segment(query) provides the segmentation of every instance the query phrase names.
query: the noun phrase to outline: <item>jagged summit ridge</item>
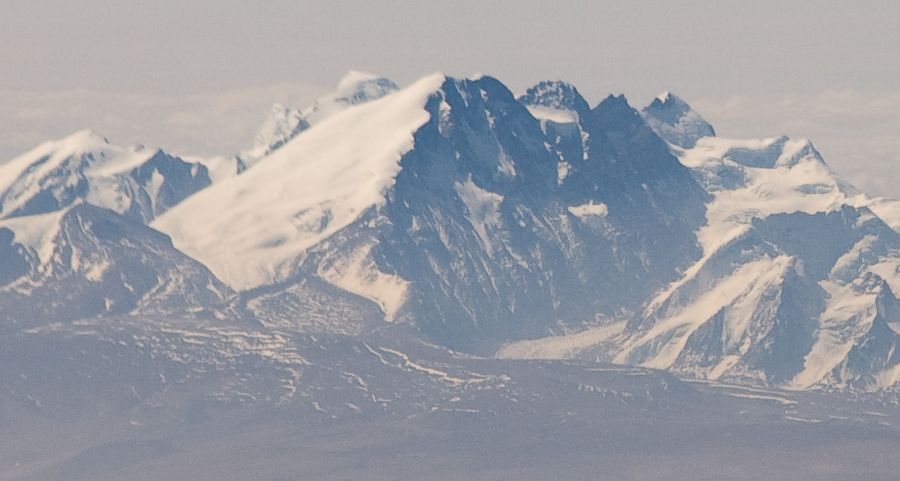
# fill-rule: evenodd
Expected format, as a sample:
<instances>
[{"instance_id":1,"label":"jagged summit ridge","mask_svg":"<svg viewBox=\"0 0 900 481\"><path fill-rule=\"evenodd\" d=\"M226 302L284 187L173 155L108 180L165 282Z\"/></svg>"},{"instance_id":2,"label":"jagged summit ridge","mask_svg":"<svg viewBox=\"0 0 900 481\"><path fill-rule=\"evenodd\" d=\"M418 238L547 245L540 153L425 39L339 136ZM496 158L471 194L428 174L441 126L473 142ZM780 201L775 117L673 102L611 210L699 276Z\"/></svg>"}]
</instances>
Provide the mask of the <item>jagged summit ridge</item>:
<instances>
[{"instance_id":1,"label":"jagged summit ridge","mask_svg":"<svg viewBox=\"0 0 900 481\"><path fill-rule=\"evenodd\" d=\"M590 110L589 105L574 85L561 81L543 81L531 87L522 95L518 98L519 102L526 106L532 114L539 119L553 120L560 123L573 122Z\"/></svg>"}]
</instances>

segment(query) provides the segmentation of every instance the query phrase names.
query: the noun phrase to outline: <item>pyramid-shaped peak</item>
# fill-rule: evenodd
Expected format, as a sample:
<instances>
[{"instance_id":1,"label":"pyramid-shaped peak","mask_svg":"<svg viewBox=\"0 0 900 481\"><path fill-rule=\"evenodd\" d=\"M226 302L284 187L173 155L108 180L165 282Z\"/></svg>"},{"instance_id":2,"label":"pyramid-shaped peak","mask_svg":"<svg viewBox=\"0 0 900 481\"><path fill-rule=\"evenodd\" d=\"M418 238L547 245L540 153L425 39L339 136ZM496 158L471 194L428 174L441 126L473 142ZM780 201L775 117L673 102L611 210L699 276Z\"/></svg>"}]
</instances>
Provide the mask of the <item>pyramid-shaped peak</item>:
<instances>
[{"instance_id":1,"label":"pyramid-shaped peak","mask_svg":"<svg viewBox=\"0 0 900 481\"><path fill-rule=\"evenodd\" d=\"M630 105L624 94L614 95L615 94L610 94L597 105L593 110L595 115L608 116L612 115L617 116L625 115L629 116L633 115L637 115L637 111Z\"/></svg>"},{"instance_id":2,"label":"pyramid-shaped peak","mask_svg":"<svg viewBox=\"0 0 900 481\"><path fill-rule=\"evenodd\" d=\"M712 126L684 100L669 91L666 91L659 95L646 107L642 110L641 114L647 124L661 137L671 144L684 148L692 148L700 138L716 136Z\"/></svg>"}]
</instances>

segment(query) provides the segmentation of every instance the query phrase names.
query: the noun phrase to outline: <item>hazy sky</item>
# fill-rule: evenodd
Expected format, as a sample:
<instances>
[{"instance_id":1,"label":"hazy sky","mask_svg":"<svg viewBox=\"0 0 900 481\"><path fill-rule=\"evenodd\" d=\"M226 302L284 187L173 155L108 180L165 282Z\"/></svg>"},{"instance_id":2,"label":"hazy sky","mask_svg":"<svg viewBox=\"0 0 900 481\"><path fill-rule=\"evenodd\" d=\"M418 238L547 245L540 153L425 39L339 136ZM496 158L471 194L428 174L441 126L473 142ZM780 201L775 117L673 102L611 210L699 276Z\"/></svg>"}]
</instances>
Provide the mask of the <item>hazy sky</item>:
<instances>
[{"instance_id":1,"label":"hazy sky","mask_svg":"<svg viewBox=\"0 0 900 481\"><path fill-rule=\"evenodd\" d=\"M44 139L91 126L115 142L160 145L185 154L225 154L247 147L271 102L302 106L328 89L349 69L372 70L404 84L435 70L462 76L480 73L495 75L517 92L542 79L559 78L575 83L592 103L612 92L626 94L634 105L641 106L662 90L672 90L690 102L726 137L790 135L811 138L832 166L854 183L873 193L900 196L900 11L895 2L679 1L583 2L536 0L463 2L402 1L222 0L0 0L0 159L10 158Z\"/></svg>"}]
</instances>

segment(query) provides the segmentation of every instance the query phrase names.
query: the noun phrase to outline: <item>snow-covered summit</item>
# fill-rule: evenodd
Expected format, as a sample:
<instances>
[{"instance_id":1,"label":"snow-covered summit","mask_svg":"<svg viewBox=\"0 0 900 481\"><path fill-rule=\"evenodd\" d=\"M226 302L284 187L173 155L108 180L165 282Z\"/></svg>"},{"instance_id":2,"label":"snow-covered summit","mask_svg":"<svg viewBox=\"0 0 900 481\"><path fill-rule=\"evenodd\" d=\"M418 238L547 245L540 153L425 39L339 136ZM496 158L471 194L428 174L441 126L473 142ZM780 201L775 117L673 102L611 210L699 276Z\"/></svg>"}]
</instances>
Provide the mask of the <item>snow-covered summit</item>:
<instances>
[{"instance_id":1,"label":"snow-covered summit","mask_svg":"<svg viewBox=\"0 0 900 481\"><path fill-rule=\"evenodd\" d=\"M358 71L349 71L339 82L336 90L319 98L311 105L303 109L294 109L278 104L273 105L266 119L257 134L252 149L242 152L239 156L244 163L249 166L279 148L297 135L330 116L348 107L378 99L399 89L394 82L386 78Z\"/></svg>"},{"instance_id":2,"label":"snow-covered summit","mask_svg":"<svg viewBox=\"0 0 900 481\"><path fill-rule=\"evenodd\" d=\"M145 221L151 219L188 195L210 184L207 168L200 163L189 163L162 150L140 146L123 147L112 144L103 136L90 130L82 130L59 140L46 142L0 166L0 218L23 216L54 212L81 200Z\"/></svg>"},{"instance_id":3,"label":"snow-covered summit","mask_svg":"<svg viewBox=\"0 0 900 481\"><path fill-rule=\"evenodd\" d=\"M339 82L337 90L334 92L333 97L336 102L343 102L349 105L353 105L377 99L382 97L392 92L399 90L397 84L386 78L370 73L350 70Z\"/></svg>"},{"instance_id":4,"label":"snow-covered summit","mask_svg":"<svg viewBox=\"0 0 900 481\"><path fill-rule=\"evenodd\" d=\"M650 127L659 135L671 144L684 148L692 148L698 139L717 135L712 126L683 100L677 96L668 91L661 94L642 110L641 114Z\"/></svg>"},{"instance_id":5,"label":"snow-covered summit","mask_svg":"<svg viewBox=\"0 0 900 481\"><path fill-rule=\"evenodd\" d=\"M358 70L349 70L339 81L337 87L338 91L348 91L357 89L359 86L371 83L374 81L384 80L384 78L372 73Z\"/></svg>"},{"instance_id":6,"label":"snow-covered summit","mask_svg":"<svg viewBox=\"0 0 900 481\"><path fill-rule=\"evenodd\" d=\"M320 122L331 115L348 107L379 99L400 89L397 85L389 79L372 74L355 71L351 71L338 82L338 87L335 91L316 100L313 105L301 111L302 119L311 126Z\"/></svg>"},{"instance_id":7,"label":"snow-covered summit","mask_svg":"<svg viewBox=\"0 0 900 481\"><path fill-rule=\"evenodd\" d=\"M560 123L576 122L580 116L585 115L591 108L574 85L561 81L542 81L526 90L523 95L518 98L519 102L526 106L535 117L542 120L548 120Z\"/></svg>"},{"instance_id":8,"label":"snow-covered summit","mask_svg":"<svg viewBox=\"0 0 900 481\"><path fill-rule=\"evenodd\" d=\"M17 177L36 161L40 161L36 168L32 170L32 175L40 176L42 172L46 172L57 167L69 157L87 152L96 152L100 153L112 148L106 138L92 130L84 129L58 140L46 141L28 152L24 153L8 162L0 165L0 191L8 189L16 181ZM97 161L105 161L102 155Z\"/></svg>"},{"instance_id":9,"label":"snow-covered summit","mask_svg":"<svg viewBox=\"0 0 900 481\"><path fill-rule=\"evenodd\" d=\"M624 94L614 95L616 94L610 94L600 102L594 109L594 117L605 124L610 125L618 123L627 124L634 123L636 119L640 118L640 114L632 107Z\"/></svg>"}]
</instances>

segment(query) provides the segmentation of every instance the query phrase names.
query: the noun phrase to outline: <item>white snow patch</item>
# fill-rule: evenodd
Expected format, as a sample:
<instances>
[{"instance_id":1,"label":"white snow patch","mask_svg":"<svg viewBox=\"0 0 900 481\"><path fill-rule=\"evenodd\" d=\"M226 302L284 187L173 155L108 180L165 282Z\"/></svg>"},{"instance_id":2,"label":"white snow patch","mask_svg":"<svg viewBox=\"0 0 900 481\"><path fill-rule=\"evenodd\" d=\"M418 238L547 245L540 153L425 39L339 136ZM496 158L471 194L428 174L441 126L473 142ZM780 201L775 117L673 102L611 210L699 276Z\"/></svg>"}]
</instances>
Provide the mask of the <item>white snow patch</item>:
<instances>
[{"instance_id":1,"label":"white snow patch","mask_svg":"<svg viewBox=\"0 0 900 481\"><path fill-rule=\"evenodd\" d=\"M381 353L376 351L366 344L365 346L370 352L378 357L384 363L391 365L384 357L384 353L396 356L400 361L401 367L408 370L419 372L440 381L455 385L479 384L485 381L486 377L472 372L473 378L463 378L452 375L445 371L424 365L414 361L406 354L386 347L379 347L378 349Z\"/></svg>"},{"instance_id":2,"label":"white snow patch","mask_svg":"<svg viewBox=\"0 0 900 481\"><path fill-rule=\"evenodd\" d=\"M881 219L893 229L900 233L900 201L888 198L871 198L863 194L854 198L853 204L860 207L864 206L869 208Z\"/></svg>"},{"instance_id":3,"label":"white snow patch","mask_svg":"<svg viewBox=\"0 0 900 481\"><path fill-rule=\"evenodd\" d=\"M877 275L886 281L894 295L900 297L900 253L896 253L892 256L879 259L878 263L871 266L868 271Z\"/></svg>"},{"instance_id":4,"label":"white snow patch","mask_svg":"<svg viewBox=\"0 0 900 481\"><path fill-rule=\"evenodd\" d=\"M368 244L356 250L352 255L342 258L335 264L319 272L319 276L331 283L343 289L371 300L380 306L385 315L386 320L394 322L396 314L404 302L409 283L398 276L386 274L379 270L370 256L374 244Z\"/></svg>"},{"instance_id":5,"label":"white snow patch","mask_svg":"<svg viewBox=\"0 0 900 481\"><path fill-rule=\"evenodd\" d=\"M119 213L124 213L130 209L132 202L131 193L123 184L122 179L115 177L97 177L91 179L91 187L84 199L91 204L108 208Z\"/></svg>"},{"instance_id":6,"label":"white snow patch","mask_svg":"<svg viewBox=\"0 0 900 481\"><path fill-rule=\"evenodd\" d=\"M563 183L563 182L568 176L572 168L571 163L564 161L560 161L557 165L557 184L559 185Z\"/></svg>"},{"instance_id":7,"label":"white snow patch","mask_svg":"<svg viewBox=\"0 0 900 481\"><path fill-rule=\"evenodd\" d=\"M38 215L11 218L0 220L0 227L6 227L14 232L14 242L19 243L34 250L38 256L42 264L49 262L52 257L56 247L54 240L59 230L62 217L67 213L69 209L64 209L59 211Z\"/></svg>"},{"instance_id":8,"label":"white snow patch","mask_svg":"<svg viewBox=\"0 0 900 481\"><path fill-rule=\"evenodd\" d=\"M582 219L593 216L598 216L602 217L608 215L608 207L602 203L595 203L591 201L587 203L575 206L570 206L566 209L573 215Z\"/></svg>"},{"instance_id":9,"label":"white snow patch","mask_svg":"<svg viewBox=\"0 0 900 481\"><path fill-rule=\"evenodd\" d=\"M238 175L238 171L239 161L237 157L233 156L201 157L187 156L180 157L187 162L204 165L212 183L217 183L234 176Z\"/></svg>"},{"instance_id":10,"label":"white snow patch","mask_svg":"<svg viewBox=\"0 0 900 481\"><path fill-rule=\"evenodd\" d=\"M740 360L740 355L727 355L722 357L721 361L711 370L707 376L708 379L713 380L717 380L726 372L737 364Z\"/></svg>"},{"instance_id":11,"label":"white snow patch","mask_svg":"<svg viewBox=\"0 0 900 481\"><path fill-rule=\"evenodd\" d=\"M157 204L158 196L160 190L165 180L164 176L158 171L159 170L154 169L151 175L150 183L147 187L148 193L150 197L151 206L155 209Z\"/></svg>"},{"instance_id":12,"label":"white snow patch","mask_svg":"<svg viewBox=\"0 0 900 481\"><path fill-rule=\"evenodd\" d=\"M805 418L794 416L789 415L785 415L783 419L790 421L806 423L812 424L816 424L821 423L821 420L812 418Z\"/></svg>"},{"instance_id":13,"label":"white snow patch","mask_svg":"<svg viewBox=\"0 0 900 481\"><path fill-rule=\"evenodd\" d=\"M488 228L498 226L500 222L499 207L503 200L503 196L483 189L477 186L470 177L465 183L454 182L454 188L466 208L468 215L468 220L475 230L485 250L493 253L492 244L488 232Z\"/></svg>"},{"instance_id":14,"label":"white snow patch","mask_svg":"<svg viewBox=\"0 0 900 481\"><path fill-rule=\"evenodd\" d=\"M875 376L876 386L882 388L890 388L900 384L900 364L897 364L883 371Z\"/></svg>"},{"instance_id":15,"label":"white snow patch","mask_svg":"<svg viewBox=\"0 0 900 481\"><path fill-rule=\"evenodd\" d=\"M499 358L510 359L571 359L577 357L581 352L624 332L627 321L622 321L616 323L587 329L579 332L558 336L551 336L539 339L518 341L505 345L494 355Z\"/></svg>"},{"instance_id":16,"label":"white snow patch","mask_svg":"<svg viewBox=\"0 0 900 481\"><path fill-rule=\"evenodd\" d=\"M499 160L499 164L498 168L499 172L510 177L515 177L517 173L514 162L500 145L499 155L498 156Z\"/></svg>"},{"instance_id":17,"label":"white snow patch","mask_svg":"<svg viewBox=\"0 0 900 481\"><path fill-rule=\"evenodd\" d=\"M526 107L533 117L539 120L546 121L550 121L562 124L578 122L578 114L570 110L549 107L537 105L527 105Z\"/></svg>"},{"instance_id":18,"label":"white snow patch","mask_svg":"<svg viewBox=\"0 0 900 481\"><path fill-rule=\"evenodd\" d=\"M85 278L92 282L99 282L102 280L105 273L111 266L110 260L106 259L102 259L88 266L88 267L85 273Z\"/></svg>"},{"instance_id":19,"label":"white snow patch","mask_svg":"<svg viewBox=\"0 0 900 481\"><path fill-rule=\"evenodd\" d=\"M773 401L784 406L788 406L797 405L797 402L787 398L772 395L754 394L723 391L723 394L733 397L736 397L746 399L760 400Z\"/></svg>"}]
</instances>

